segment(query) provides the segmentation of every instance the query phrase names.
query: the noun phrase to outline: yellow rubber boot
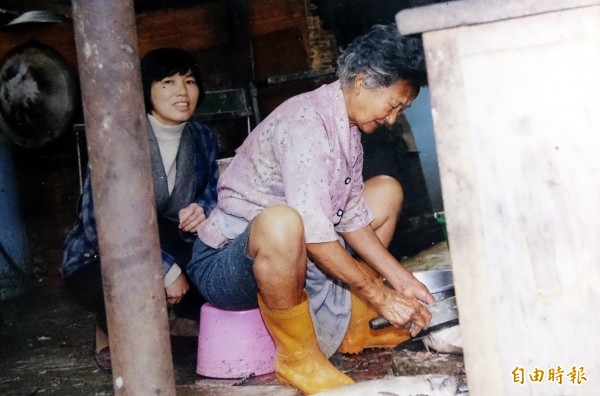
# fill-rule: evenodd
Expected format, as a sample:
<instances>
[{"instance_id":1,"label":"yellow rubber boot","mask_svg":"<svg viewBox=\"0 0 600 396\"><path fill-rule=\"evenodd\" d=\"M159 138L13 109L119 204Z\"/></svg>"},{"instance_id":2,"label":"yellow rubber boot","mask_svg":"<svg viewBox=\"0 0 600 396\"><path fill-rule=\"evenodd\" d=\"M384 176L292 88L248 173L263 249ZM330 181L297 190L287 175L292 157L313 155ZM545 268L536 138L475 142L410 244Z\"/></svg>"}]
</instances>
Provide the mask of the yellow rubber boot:
<instances>
[{"instance_id":1,"label":"yellow rubber boot","mask_svg":"<svg viewBox=\"0 0 600 396\"><path fill-rule=\"evenodd\" d=\"M369 321L379 315L374 308L351 292L351 316L348 328L341 345L337 351L344 353L358 353L367 348L392 348L412 338L408 330L401 330L392 326L378 330L372 330L369 326Z\"/></svg>"},{"instance_id":2,"label":"yellow rubber boot","mask_svg":"<svg viewBox=\"0 0 600 396\"><path fill-rule=\"evenodd\" d=\"M301 303L293 308L284 310L271 310L265 306L260 293L258 299L260 310L267 328L274 340L276 350L275 367L276 378L283 384L292 386L305 394L312 394L354 383L352 379L334 367L320 350L314 330L312 319L310 315L308 302L305 294Z\"/></svg>"}]
</instances>

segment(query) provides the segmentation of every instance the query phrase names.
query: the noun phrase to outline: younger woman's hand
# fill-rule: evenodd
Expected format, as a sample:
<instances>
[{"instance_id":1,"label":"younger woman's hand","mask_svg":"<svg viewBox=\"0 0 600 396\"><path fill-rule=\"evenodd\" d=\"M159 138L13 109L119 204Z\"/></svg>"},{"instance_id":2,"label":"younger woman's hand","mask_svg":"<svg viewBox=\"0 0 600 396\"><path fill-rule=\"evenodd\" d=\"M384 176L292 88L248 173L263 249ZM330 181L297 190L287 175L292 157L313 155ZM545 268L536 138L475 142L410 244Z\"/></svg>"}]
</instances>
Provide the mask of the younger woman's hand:
<instances>
[{"instance_id":1,"label":"younger woman's hand","mask_svg":"<svg viewBox=\"0 0 600 396\"><path fill-rule=\"evenodd\" d=\"M206 220L206 216L202 207L195 203L191 203L190 205L184 208L179 211L179 228L183 231L192 233L196 232L199 225L205 220Z\"/></svg>"},{"instance_id":2,"label":"younger woman's hand","mask_svg":"<svg viewBox=\"0 0 600 396\"><path fill-rule=\"evenodd\" d=\"M174 305L180 302L189 289L189 286L184 274L182 272L175 280L175 281L165 288L167 301L167 305Z\"/></svg>"}]
</instances>

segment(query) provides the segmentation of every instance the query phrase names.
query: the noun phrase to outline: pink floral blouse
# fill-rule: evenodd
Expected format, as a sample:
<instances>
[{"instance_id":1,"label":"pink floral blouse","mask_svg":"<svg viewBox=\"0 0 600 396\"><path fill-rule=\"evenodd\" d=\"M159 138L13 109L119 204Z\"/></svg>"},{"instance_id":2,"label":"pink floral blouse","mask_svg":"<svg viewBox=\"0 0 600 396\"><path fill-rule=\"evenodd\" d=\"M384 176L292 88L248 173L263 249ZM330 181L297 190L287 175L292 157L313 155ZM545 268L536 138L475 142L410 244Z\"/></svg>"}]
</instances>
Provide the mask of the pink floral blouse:
<instances>
[{"instance_id":1,"label":"pink floral blouse","mask_svg":"<svg viewBox=\"0 0 600 396\"><path fill-rule=\"evenodd\" d=\"M344 99L340 85L337 81L310 92L293 97L282 104L254 129L237 151L231 163L221 176L218 185L218 205L199 229L199 236L205 244L214 248L221 247L244 230L246 224L265 208L277 204L286 204L296 209L303 219L307 243L336 241L338 232L352 232L365 227L374 219L364 200L363 194L364 186L362 177L363 153L358 127L350 127Z\"/></svg>"}]
</instances>

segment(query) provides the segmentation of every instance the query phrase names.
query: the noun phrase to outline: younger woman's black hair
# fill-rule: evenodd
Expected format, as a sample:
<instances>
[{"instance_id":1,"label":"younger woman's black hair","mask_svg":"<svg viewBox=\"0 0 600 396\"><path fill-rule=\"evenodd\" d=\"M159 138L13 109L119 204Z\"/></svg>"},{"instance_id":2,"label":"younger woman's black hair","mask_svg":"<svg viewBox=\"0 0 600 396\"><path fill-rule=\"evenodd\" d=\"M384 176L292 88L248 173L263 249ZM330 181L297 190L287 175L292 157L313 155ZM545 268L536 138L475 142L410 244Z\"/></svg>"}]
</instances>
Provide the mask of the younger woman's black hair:
<instances>
[{"instance_id":1,"label":"younger woman's black hair","mask_svg":"<svg viewBox=\"0 0 600 396\"><path fill-rule=\"evenodd\" d=\"M195 59L188 51L178 48L159 48L149 52L141 59L141 70L143 90L146 113L151 113L153 109L151 98L151 87L154 82L158 82L167 77L178 74L184 75L189 71L191 71L196 81L199 91L198 105L200 105L205 96L199 67Z\"/></svg>"}]
</instances>

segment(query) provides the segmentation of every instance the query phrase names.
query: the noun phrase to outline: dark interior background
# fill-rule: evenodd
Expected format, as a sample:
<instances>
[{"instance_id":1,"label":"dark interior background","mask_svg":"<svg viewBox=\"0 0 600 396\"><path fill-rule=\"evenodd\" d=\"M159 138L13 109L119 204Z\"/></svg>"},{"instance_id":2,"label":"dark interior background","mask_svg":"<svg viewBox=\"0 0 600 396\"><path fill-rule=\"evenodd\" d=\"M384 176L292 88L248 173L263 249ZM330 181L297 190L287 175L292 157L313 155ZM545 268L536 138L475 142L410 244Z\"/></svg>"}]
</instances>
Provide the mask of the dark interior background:
<instances>
[{"instance_id":1,"label":"dark interior background","mask_svg":"<svg viewBox=\"0 0 600 396\"><path fill-rule=\"evenodd\" d=\"M232 109L217 112L199 111L197 116L211 126L219 135L222 158L229 157L254 125L285 99L335 79L335 58L349 41L366 31L372 24L393 22L395 14L402 9L438 2L429 0L229 0L225 1L207 0L135 0L134 5L136 10L139 51L141 55L154 48L164 46L181 46L194 54L203 70L205 90L212 92L228 91L234 96L222 99L227 106L241 94L245 103ZM26 227L30 261L24 265L41 282L60 282L59 271L64 237L73 223L79 191L80 173L86 159L83 112L80 103L70 125L53 141L37 148L24 147L14 144L11 148L19 194L19 205ZM405 190L405 206L391 251L398 258L414 255L424 248L443 239L443 235L432 214L431 201L426 188L418 153L412 143L410 126L403 118L393 128L385 128L364 139L365 155L365 177L381 174L392 175L401 181ZM4 0L0 6L0 60L14 48L32 41L48 46L62 56L77 81L77 63L74 43L70 1ZM58 18L57 22L8 24L21 14L33 10L46 10ZM213 99L218 109L220 97L215 95Z\"/></svg>"}]
</instances>

